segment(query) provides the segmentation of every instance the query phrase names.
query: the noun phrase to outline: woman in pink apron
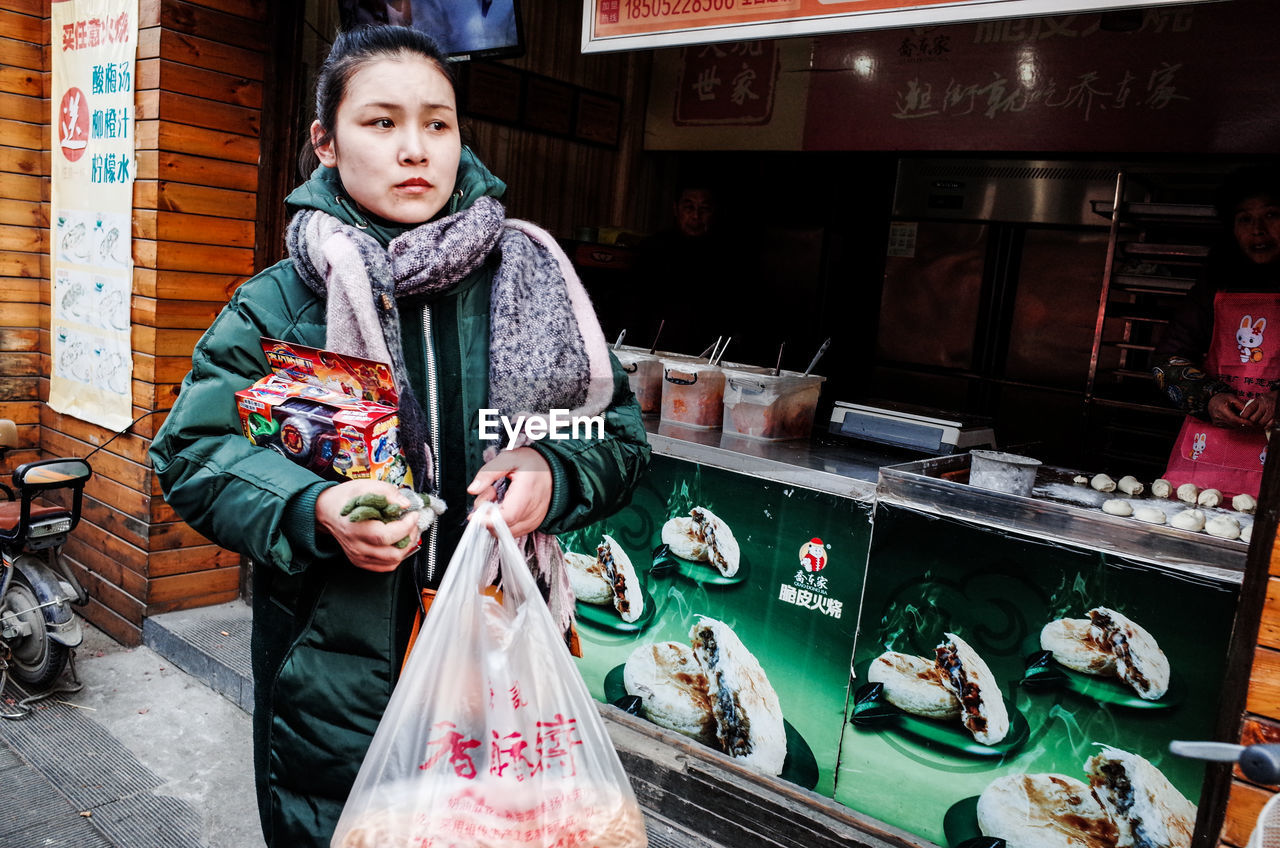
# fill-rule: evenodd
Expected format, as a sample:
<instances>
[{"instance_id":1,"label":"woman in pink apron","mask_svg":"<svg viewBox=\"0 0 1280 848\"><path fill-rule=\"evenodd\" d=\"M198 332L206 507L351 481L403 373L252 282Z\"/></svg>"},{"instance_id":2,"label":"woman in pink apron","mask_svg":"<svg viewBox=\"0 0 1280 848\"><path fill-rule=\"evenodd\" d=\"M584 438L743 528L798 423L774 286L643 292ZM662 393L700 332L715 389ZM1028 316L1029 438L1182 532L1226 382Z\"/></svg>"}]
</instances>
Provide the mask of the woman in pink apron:
<instances>
[{"instance_id":1,"label":"woman in pink apron","mask_svg":"<svg viewBox=\"0 0 1280 848\"><path fill-rule=\"evenodd\" d=\"M1280 171L1259 167L1234 173L1222 189L1218 208L1232 236L1224 250L1217 251L1206 276L1191 292L1156 348L1153 372L1159 387L1174 404L1188 413L1170 456L1164 477L1176 486L1185 483L1221 490L1227 496L1242 493L1258 495L1280 384Z\"/></svg>"}]
</instances>

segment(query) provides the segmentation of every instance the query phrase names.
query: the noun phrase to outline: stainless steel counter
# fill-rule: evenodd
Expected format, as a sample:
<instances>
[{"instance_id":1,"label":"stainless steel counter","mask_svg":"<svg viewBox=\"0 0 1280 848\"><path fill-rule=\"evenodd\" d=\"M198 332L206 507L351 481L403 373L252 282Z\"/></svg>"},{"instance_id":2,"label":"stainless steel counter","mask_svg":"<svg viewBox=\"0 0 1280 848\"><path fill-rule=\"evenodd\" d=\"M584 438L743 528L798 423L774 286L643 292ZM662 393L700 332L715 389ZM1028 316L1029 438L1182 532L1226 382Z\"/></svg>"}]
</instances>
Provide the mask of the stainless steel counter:
<instances>
[{"instance_id":1,"label":"stainless steel counter","mask_svg":"<svg viewBox=\"0 0 1280 848\"><path fill-rule=\"evenodd\" d=\"M671 457L870 503L874 500L879 471L884 464L903 462L907 455L821 440L797 440L773 442L727 434L717 429L698 429L667 423L646 416L646 426L651 447L656 454Z\"/></svg>"},{"instance_id":2,"label":"stainless steel counter","mask_svg":"<svg viewBox=\"0 0 1280 848\"><path fill-rule=\"evenodd\" d=\"M1030 498L984 490L966 484L970 458L966 455L925 459L881 469L877 500L1051 541L1057 540L1221 582L1241 582L1248 549L1247 543L1103 513L1098 506L1108 496L1071 483L1076 472L1042 465ZM1188 505L1146 497L1126 499L1174 512ZM1253 518L1225 510L1204 510L1208 513L1227 512L1247 525Z\"/></svg>"},{"instance_id":3,"label":"stainless steel counter","mask_svg":"<svg viewBox=\"0 0 1280 848\"><path fill-rule=\"evenodd\" d=\"M969 455L925 458L873 445L823 439L770 442L709 430L690 428L645 418L650 444L657 454L850 498L869 504L878 500L1016 533L1105 552L1218 581L1241 582L1248 549L1247 543L1106 514L1099 507L1106 495L1072 484L1073 470L1041 466L1031 498L978 489L967 485ZM1139 499L1173 513L1185 505L1148 497ZM1228 510L1205 510L1226 512L1248 525L1253 519Z\"/></svg>"}]
</instances>

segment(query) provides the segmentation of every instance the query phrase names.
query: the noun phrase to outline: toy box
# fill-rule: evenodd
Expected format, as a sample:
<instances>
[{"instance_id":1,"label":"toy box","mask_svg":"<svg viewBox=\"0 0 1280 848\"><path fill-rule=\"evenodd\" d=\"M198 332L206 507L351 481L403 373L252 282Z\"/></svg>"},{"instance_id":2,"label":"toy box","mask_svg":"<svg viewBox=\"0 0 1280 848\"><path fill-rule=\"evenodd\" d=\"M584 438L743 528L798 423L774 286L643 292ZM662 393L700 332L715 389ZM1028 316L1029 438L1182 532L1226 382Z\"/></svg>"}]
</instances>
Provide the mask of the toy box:
<instances>
[{"instance_id":1,"label":"toy box","mask_svg":"<svg viewBox=\"0 0 1280 848\"><path fill-rule=\"evenodd\" d=\"M398 395L389 366L382 363L266 338L261 343L272 373L235 395L244 435L254 444L271 449L329 479L375 478L397 485L412 485L411 476L398 443Z\"/></svg>"}]
</instances>

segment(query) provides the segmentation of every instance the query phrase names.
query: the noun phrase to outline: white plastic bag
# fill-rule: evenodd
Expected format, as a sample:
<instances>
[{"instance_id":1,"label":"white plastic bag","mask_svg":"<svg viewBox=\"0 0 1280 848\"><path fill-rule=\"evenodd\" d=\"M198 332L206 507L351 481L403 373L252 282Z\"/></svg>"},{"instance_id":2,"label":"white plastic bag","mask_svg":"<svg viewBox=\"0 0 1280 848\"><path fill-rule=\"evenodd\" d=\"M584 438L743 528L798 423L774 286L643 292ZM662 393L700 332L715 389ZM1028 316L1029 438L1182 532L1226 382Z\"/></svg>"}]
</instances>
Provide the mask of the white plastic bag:
<instances>
[{"instance_id":1,"label":"white plastic bag","mask_svg":"<svg viewBox=\"0 0 1280 848\"><path fill-rule=\"evenodd\" d=\"M604 724L496 507L484 503L464 533L356 779L330 844L334 848L641 848L647 845L642 815ZM483 591L483 570L495 540L485 527L485 517L493 519L501 563L501 602Z\"/></svg>"}]
</instances>

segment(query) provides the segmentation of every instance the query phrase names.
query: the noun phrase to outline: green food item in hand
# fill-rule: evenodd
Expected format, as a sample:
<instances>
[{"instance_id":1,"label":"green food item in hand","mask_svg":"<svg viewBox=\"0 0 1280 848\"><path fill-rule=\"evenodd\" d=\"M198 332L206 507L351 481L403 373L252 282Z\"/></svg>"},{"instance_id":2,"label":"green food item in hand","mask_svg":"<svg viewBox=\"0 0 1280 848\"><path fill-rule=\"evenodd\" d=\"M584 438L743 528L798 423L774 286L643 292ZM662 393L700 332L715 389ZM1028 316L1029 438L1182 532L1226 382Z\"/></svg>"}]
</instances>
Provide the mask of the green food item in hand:
<instances>
[{"instance_id":1,"label":"green food item in hand","mask_svg":"<svg viewBox=\"0 0 1280 848\"><path fill-rule=\"evenodd\" d=\"M385 509L388 505L387 497L383 494L370 492L359 495L353 500L359 506L366 506L371 507L380 511Z\"/></svg>"},{"instance_id":2,"label":"green food item in hand","mask_svg":"<svg viewBox=\"0 0 1280 848\"><path fill-rule=\"evenodd\" d=\"M408 507L388 501L385 495L374 493L365 493L352 498L343 507L340 514L354 522L377 519L387 523L400 519L405 514L423 509L426 505L420 496L406 489L402 491L412 504ZM393 544L401 550L410 545L410 537L406 537ZM443 511L441 506L435 513Z\"/></svg>"},{"instance_id":3,"label":"green food item in hand","mask_svg":"<svg viewBox=\"0 0 1280 848\"><path fill-rule=\"evenodd\" d=\"M347 514L348 520L355 522L376 519L383 520L381 512L375 508L370 506L356 506Z\"/></svg>"}]
</instances>

